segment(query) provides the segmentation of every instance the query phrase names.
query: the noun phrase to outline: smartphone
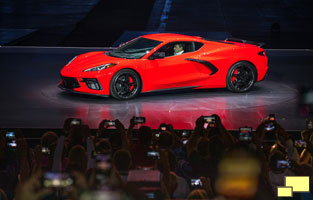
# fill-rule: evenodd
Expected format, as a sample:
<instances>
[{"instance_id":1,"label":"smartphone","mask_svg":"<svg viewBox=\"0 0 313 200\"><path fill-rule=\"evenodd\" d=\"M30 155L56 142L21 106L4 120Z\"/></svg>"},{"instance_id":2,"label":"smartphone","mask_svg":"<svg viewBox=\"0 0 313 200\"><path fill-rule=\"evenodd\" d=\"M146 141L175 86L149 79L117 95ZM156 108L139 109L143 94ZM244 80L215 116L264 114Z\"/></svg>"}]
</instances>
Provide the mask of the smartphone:
<instances>
[{"instance_id":1,"label":"smartphone","mask_svg":"<svg viewBox=\"0 0 313 200\"><path fill-rule=\"evenodd\" d=\"M153 151L148 151L147 154L148 159L149 158L156 159L160 159L160 157L159 152Z\"/></svg>"},{"instance_id":2,"label":"smartphone","mask_svg":"<svg viewBox=\"0 0 313 200\"><path fill-rule=\"evenodd\" d=\"M188 140L183 140L183 144L186 145L188 142Z\"/></svg>"},{"instance_id":3,"label":"smartphone","mask_svg":"<svg viewBox=\"0 0 313 200\"><path fill-rule=\"evenodd\" d=\"M275 121L275 114L269 114L269 121L273 121L271 122Z\"/></svg>"},{"instance_id":4,"label":"smartphone","mask_svg":"<svg viewBox=\"0 0 313 200\"><path fill-rule=\"evenodd\" d=\"M313 128L313 119L312 118L308 118L306 121L306 129L308 130L312 130Z\"/></svg>"},{"instance_id":5,"label":"smartphone","mask_svg":"<svg viewBox=\"0 0 313 200\"><path fill-rule=\"evenodd\" d=\"M15 132L7 132L5 135L7 146L14 149L15 148L17 147L16 141Z\"/></svg>"},{"instance_id":6,"label":"smartphone","mask_svg":"<svg viewBox=\"0 0 313 200\"><path fill-rule=\"evenodd\" d=\"M239 140L244 141L251 141L252 137L251 138L252 128L250 127L243 127L239 129Z\"/></svg>"},{"instance_id":7,"label":"smartphone","mask_svg":"<svg viewBox=\"0 0 313 200\"><path fill-rule=\"evenodd\" d=\"M266 123L264 127L264 130L268 131L272 131L275 130L276 127L275 126L273 122L268 122L270 123Z\"/></svg>"},{"instance_id":8,"label":"smartphone","mask_svg":"<svg viewBox=\"0 0 313 200\"><path fill-rule=\"evenodd\" d=\"M106 171L111 169L112 165L111 164L111 156L108 154L97 154L95 155L96 159L96 168L100 170Z\"/></svg>"},{"instance_id":9,"label":"smartphone","mask_svg":"<svg viewBox=\"0 0 313 200\"><path fill-rule=\"evenodd\" d=\"M145 196L149 199L155 199L155 195L156 196L154 192L147 192L149 193L145 193Z\"/></svg>"},{"instance_id":10,"label":"smartphone","mask_svg":"<svg viewBox=\"0 0 313 200\"><path fill-rule=\"evenodd\" d=\"M208 126L212 128L215 127L216 120L214 116L204 116L204 120L208 123L207 127ZM205 128L207 128L206 126Z\"/></svg>"},{"instance_id":11,"label":"smartphone","mask_svg":"<svg viewBox=\"0 0 313 200\"><path fill-rule=\"evenodd\" d=\"M306 148L307 147L307 143L303 140L295 140L295 143L294 143L296 147L302 148Z\"/></svg>"},{"instance_id":12,"label":"smartphone","mask_svg":"<svg viewBox=\"0 0 313 200\"><path fill-rule=\"evenodd\" d=\"M104 186L107 186L108 183L110 178L112 166L111 161L111 156L108 154L97 154L96 157L96 168L95 181L96 187L101 188Z\"/></svg>"},{"instance_id":13,"label":"smartphone","mask_svg":"<svg viewBox=\"0 0 313 200\"><path fill-rule=\"evenodd\" d=\"M14 139L15 141L15 132L7 132L5 135L6 139L9 140L13 140Z\"/></svg>"},{"instance_id":14,"label":"smartphone","mask_svg":"<svg viewBox=\"0 0 313 200\"><path fill-rule=\"evenodd\" d=\"M105 126L115 126L115 121L106 121L105 124Z\"/></svg>"},{"instance_id":15,"label":"smartphone","mask_svg":"<svg viewBox=\"0 0 313 200\"><path fill-rule=\"evenodd\" d=\"M81 125L81 119L77 118L76 118L72 119L72 120L70 124L73 125Z\"/></svg>"},{"instance_id":16,"label":"smartphone","mask_svg":"<svg viewBox=\"0 0 313 200\"><path fill-rule=\"evenodd\" d=\"M17 146L16 141L14 140L6 144L11 148L16 148Z\"/></svg>"},{"instance_id":17,"label":"smartphone","mask_svg":"<svg viewBox=\"0 0 313 200\"><path fill-rule=\"evenodd\" d=\"M46 154L50 155L50 149L46 147L42 147L41 153L42 152L44 154Z\"/></svg>"},{"instance_id":18,"label":"smartphone","mask_svg":"<svg viewBox=\"0 0 313 200\"><path fill-rule=\"evenodd\" d=\"M155 132L155 137L159 138L160 134L158 131L156 134Z\"/></svg>"},{"instance_id":19,"label":"smartphone","mask_svg":"<svg viewBox=\"0 0 313 200\"><path fill-rule=\"evenodd\" d=\"M206 129L209 125L209 123L204 123L204 128Z\"/></svg>"},{"instance_id":20,"label":"smartphone","mask_svg":"<svg viewBox=\"0 0 313 200\"><path fill-rule=\"evenodd\" d=\"M134 120L135 124L144 124L146 121L145 117L134 117Z\"/></svg>"},{"instance_id":21,"label":"smartphone","mask_svg":"<svg viewBox=\"0 0 313 200\"><path fill-rule=\"evenodd\" d=\"M160 125L160 130L165 131L168 129L166 125L162 125L161 127Z\"/></svg>"},{"instance_id":22,"label":"smartphone","mask_svg":"<svg viewBox=\"0 0 313 200\"><path fill-rule=\"evenodd\" d=\"M42 186L46 188L65 188L70 186L73 185L74 181L72 177L69 174L65 173L60 173L48 172L44 174L42 180Z\"/></svg>"},{"instance_id":23,"label":"smartphone","mask_svg":"<svg viewBox=\"0 0 313 200\"><path fill-rule=\"evenodd\" d=\"M200 179L191 179L191 183L190 183L192 187L202 187L202 183Z\"/></svg>"},{"instance_id":24,"label":"smartphone","mask_svg":"<svg viewBox=\"0 0 313 200\"><path fill-rule=\"evenodd\" d=\"M181 135L183 136L181 137L189 137L190 133L190 131L184 130Z\"/></svg>"},{"instance_id":25,"label":"smartphone","mask_svg":"<svg viewBox=\"0 0 313 200\"><path fill-rule=\"evenodd\" d=\"M291 168L291 162L286 160L278 160L276 164L276 167L280 169Z\"/></svg>"}]
</instances>

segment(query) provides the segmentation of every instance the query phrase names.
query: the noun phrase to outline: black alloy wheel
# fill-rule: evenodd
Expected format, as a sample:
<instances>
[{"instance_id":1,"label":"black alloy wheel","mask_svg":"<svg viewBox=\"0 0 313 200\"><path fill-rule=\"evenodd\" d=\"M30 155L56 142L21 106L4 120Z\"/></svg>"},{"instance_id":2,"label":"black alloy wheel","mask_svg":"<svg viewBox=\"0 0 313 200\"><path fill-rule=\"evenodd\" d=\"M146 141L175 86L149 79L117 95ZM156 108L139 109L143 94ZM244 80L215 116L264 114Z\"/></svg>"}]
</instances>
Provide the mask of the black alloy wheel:
<instances>
[{"instance_id":1,"label":"black alloy wheel","mask_svg":"<svg viewBox=\"0 0 313 200\"><path fill-rule=\"evenodd\" d=\"M110 92L111 96L117 99L124 100L130 99L133 98L139 94L141 90L141 80L138 74L134 71L130 69L123 69L119 71L118 71L113 77L110 83Z\"/></svg>"},{"instance_id":2,"label":"black alloy wheel","mask_svg":"<svg viewBox=\"0 0 313 200\"><path fill-rule=\"evenodd\" d=\"M241 61L242 62L235 63L229 70L227 76L227 89L228 89L233 92L245 92L252 88L256 79L256 72L255 67L251 64L247 62Z\"/></svg>"}]
</instances>

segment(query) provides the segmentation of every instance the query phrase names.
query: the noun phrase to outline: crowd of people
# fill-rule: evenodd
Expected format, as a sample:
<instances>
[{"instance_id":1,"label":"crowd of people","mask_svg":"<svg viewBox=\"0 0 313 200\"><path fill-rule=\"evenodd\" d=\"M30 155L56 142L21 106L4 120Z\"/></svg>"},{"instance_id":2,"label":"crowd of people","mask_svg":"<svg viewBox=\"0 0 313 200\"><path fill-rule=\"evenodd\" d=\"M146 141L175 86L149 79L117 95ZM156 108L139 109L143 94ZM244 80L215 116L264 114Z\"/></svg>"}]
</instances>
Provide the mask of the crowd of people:
<instances>
[{"instance_id":1,"label":"crowd of people","mask_svg":"<svg viewBox=\"0 0 313 200\"><path fill-rule=\"evenodd\" d=\"M0 130L0 199L32 200L53 199L95 200L106 199L212 199L216 200L245 199L277 199L277 186L284 186L284 176L309 176L311 182L313 171L313 129L306 129L301 132L302 140L295 140L270 116L264 119L254 132L248 127L243 127L236 137L227 131L218 115L199 117L195 123L195 129L178 132L169 124L161 124L158 130L153 130L144 124L144 118L133 117L127 130L119 120L104 120L100 123L96 134L92 134L88 126L79 119L68 118L64 123L64 127L61 133L57 133L50 131L43 134L39 144L34 148L29 148L26 139L21 130ZM298 193L293 196L299 199L312 198L311 193Z\"/></svg>"}]
</instances>

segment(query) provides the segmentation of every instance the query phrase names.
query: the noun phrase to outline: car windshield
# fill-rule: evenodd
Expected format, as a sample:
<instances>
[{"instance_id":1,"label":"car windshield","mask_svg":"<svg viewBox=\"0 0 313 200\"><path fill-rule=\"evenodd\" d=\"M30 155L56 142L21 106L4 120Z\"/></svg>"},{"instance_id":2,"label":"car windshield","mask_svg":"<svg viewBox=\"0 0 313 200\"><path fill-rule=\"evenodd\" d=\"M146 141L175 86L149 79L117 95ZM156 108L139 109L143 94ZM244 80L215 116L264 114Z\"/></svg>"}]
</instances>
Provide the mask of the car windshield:
<instances>
[{"instance_id":1,"label":"car windshield","mask_svg":"<svg viewBox=\"0 0 313 200\"><path fill-rule=\"evenodd\" d=\"M131 41L124 45L108 53L109 56L122 58L131 59L137 59L141 58L152 50L153 48L162 43L162 42L145 38L141 37L140 37L136 39L132 41Z\"/></svg>"}]
</instances>

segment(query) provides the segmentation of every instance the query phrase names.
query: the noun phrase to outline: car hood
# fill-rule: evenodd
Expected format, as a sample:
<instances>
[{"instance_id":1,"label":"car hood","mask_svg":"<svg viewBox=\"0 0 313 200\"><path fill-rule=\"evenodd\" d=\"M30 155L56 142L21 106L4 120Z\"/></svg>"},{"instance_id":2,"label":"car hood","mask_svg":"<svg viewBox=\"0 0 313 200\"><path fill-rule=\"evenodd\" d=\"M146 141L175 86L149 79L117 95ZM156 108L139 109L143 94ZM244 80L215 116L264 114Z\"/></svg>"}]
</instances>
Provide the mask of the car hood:
<instances>
[{"instance_id":1,"label":"car hood","mask_svg":"<svg viewBox=\"0 0 313 200\"><path fill-rule=\"evenodd\" d=\"M103 52L93 52L82 54L78 56L70 63L65 66L67 68L69 68L74 71L83 71L87 69L101 65L110 63L119 64L122 62L127 60L127 59L112 57L105 54L105 52L101 51Z\"/></svg>"}]
</instances>

